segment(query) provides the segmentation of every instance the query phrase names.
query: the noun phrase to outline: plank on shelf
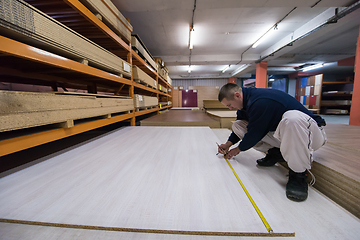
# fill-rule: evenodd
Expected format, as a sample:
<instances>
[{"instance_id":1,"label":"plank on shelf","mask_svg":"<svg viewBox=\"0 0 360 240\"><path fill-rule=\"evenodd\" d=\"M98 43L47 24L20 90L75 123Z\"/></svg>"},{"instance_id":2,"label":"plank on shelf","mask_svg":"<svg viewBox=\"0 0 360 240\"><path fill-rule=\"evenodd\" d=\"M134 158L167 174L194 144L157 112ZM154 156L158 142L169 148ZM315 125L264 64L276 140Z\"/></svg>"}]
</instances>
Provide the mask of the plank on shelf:
<instances>
[{"instance_id":1,"label":"plank on shelf","mask_svg":"<svg viewBox=\"0 0 360 240\"><path fill-rule=\"evenodd\" d=\"M134 106L135 108L139 108L157 106L159 103L158 98L156 97L147 96L143 95L135 94L134 97Z\"/></svg>"},{"instance_id":2,"label":"plank on shelf","mask_svg":"<svg viewBox=\"0 0 360 240\"><path fill-rule=\"evenodd\" d=\"M69 120L74 120L94 117L99 116L107 116L109 114L132 111L134 107L133 99L128 97L107 97L103 95L97 98L95 94L91 95L68 95L70 94L64 95L52 93L37 93L27 92L5 91L0 91L0 110L1 114L0 119L1 122L0 131L7 131L32 127L57 123L66 122Z\"/></svg>"},{"instance_id":3,"label":"plank on shelf","mask_svg":"<svg viewBox=\"0 0 360 240\"><path fill-rule=\"evenodd\" d=\"M118 74L122 74L129 78L131 70L128 63L115 55L108 51L64 25L23 1L15 0L9 0L7 7L1 6L5 2L0 2L0 6L6 10L1 12L0 19L2 19L0 32L5 35L9 35L15 38L56 54L76 60L87 60L89 65Z\"/></svg>"},{"instance_id":4,"label":"plank on shelf","mask_svg":"<svg viewBox=\"0 0 360 240\"><path fill-rule=\"evenodd\" d=\"M131 46L138 51L137 53L141 56L142 56L144 60L156 70L157 68L156 64L153 58L149 53L146 47L142 42L139 36L137 35L132 35L131 38Z\"/></svg>"},{"instance_id":5,"label":"plank on shelf","mask_svg":"<svg viewBox=\"0 0 360 240\"><path fill-rule=\"evenodd\" d=\"M93 0L80 0L81 4L82 3L94 13L96 13L100 14L104 23L123 38L129 43L131 40L131 33L133 29L131 25L110 0L97 1Z\"/></svg>"},{"instance_id":6,"label":"plank on shelf","mask_svg":"<svg viewBox=\"0 0 360 240\"><path fill-rule=\"evenodd\" d=\"M102 70L82 64L73 60L66 58L60 56L52 53L11 39L0 35L0 40L2 43L0 46L0 51L5 53L6 55L0 57L0 60L4 70L3 73L10 76L16 76L25 78L39 79L60 82L72 82L70 83L81 82L83 83L91 81L96 81L101 82L106 81L108 85L110 82L124 83L130 85L131 81L129 80ZM17 69L12 69L16 63ZM41 73L37 73L36 71L42 72ZM49 74L42 74L44 72ZM53 75L56 73L57 76Z\"/></svg>"},{"instance_id":7,"label":"plank on shelf","mask_svg":"<svg viewBox=\"0 0 360 240\"><path fill-rule=\"evenodd\" d=\"M156 80L151 77L143 71L138 67L134 65L132 66L133 72L133 78L136 82L137 81L141 83L144 83L151 87L156 89L157 88L157 84Z\"/></svg>"}]
</instances>

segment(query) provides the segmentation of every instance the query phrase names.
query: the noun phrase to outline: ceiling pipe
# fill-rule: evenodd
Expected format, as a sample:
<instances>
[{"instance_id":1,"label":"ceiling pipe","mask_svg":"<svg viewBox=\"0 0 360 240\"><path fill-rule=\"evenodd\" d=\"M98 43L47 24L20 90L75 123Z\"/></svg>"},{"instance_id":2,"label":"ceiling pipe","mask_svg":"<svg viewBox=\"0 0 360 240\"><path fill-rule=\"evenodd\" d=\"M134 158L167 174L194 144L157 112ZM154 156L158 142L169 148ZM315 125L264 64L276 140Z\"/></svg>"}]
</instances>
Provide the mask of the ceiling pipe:
<instances>
[{"instance_id":1,"label":"ceiling pipe","mask_svg":"<svg viewBox=\"0 0 360 240\"><path fill-rule=\"evenodd\" d=\"M337 23L338 20L344 17L354 11L360 8L360 0L357 1L348 7L339 12L338 13L338 8L337 8L334 16L330 18L325 22L319 26L310 31L295 39L289 43L281 47L275 51L261 58L254 63L258 63L262 61L271 56L275 56L273 55L278 52L288 46L292 46L294 42L295 42L311 34L328 25L333 23Z\"/></svg>"}]
</instances>

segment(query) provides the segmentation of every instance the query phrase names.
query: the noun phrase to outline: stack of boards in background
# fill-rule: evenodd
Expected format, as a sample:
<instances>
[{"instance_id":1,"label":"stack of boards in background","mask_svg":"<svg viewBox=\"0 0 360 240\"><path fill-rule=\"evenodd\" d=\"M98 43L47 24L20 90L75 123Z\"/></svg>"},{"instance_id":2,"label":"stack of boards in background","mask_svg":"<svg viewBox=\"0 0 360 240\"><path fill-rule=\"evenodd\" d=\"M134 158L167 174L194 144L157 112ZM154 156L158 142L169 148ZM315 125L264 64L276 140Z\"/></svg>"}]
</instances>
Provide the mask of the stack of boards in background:
<instances>
[{"instance_id":1,"label":"stack of boards in background","mask_svg":"<svg viewBox=\"0 0 360 240\"><path fill-rule=\"evenodd\" d=\"M162 59L161 57L156 57L154 58L157 65L157 70L160 76L164 78L171 86L172 84L172 80L169 76L169 72L168 68L167 68L165 63Z\"/></svg>"},{"instance_id":2,"label":"stack of boards in background","mask_svg":"<svg viewBox=\"0 0 360 240\"><path fill-rule=\"evenodd\" d=\"M13 91L0 91L0 132L27 128L58 123L62 124L60 127L68 128L74 126L74 120L96 117L110 118L112 114L124 112L129 112L134 109L133 99L129 97L124 97L107 95L71 93L60 93L55 92L49 93L21 92Z\"/></svg>"},{"instance_id":3,"label":"stack of boards in background","mask_svg":"<svg viewBox=\"0 0 360 240\"><path fill-rule=\"evenodd\" d=\"M151 54L142 41L138 34L132 34L131 39L131 45L132 47L139 56L143 58L145 62L149 64L155 71L159 73L159 75L171 85L172 81L168 74L168 71L165 65L165 64L160 57L153 58ZM167 89L159 85L159 90L163 92L167 93Z\"/></svg>"},{"instance_id":4,"label":"stack of boards in background","mask_svg":"<svg viewBox=\"0 0 360 240\"><path fill-rule=\"evenodd\" d=\"M301 79L300 80L300 86L298 87L297 94L297 99L307 108L315 113L320 113L320 107L322 88L323 79L323 75L319 73L319 75L309 77L305 77Z\"/></svg>"},{"instance_id":5,"label":"stack of boards in background","mask_svg":"<svg viewBox=\"0 0 360 240\"><path fill-rule=\"evenodd\" d=\"M50 52L73 60L79 61L88 65L125 77L131 77L131 65L122 59L81 35L54 19L25 2L20 0L8 0L6 1L0 1L0 28L1 34L17 40Z\"/></svg>"},{"instance_id":6,"label":"stack of boards in background","mask_svg":"<svg viewBox=\"0 0 360 240\"><path fill-rule=\"evenodd\" d=\"M148 50L145 45L137 34L133 34L131 37L131 45L132 47L135 51L137 53L155 70L157 71L157 65L154 60L151 54Z\"/></svg>"},{"instance_id":7,"label":"stack of boards in background","mask_svg":"<svg viewBox=\"0 0 360 240\"><path fill-rule=\"evenodd\" d=\"M206 111L211 110L229 110L229 108L228 108L221 103L217 100L206 100L202 101L204 102L204 108Z\"/></svg>"},{"instance_id":8,"label":"stack of boards in background","mask_svg":"<svg viewBox=\"0 0 360 240\"><path fill-rule=\"evenodd\" d=\"M113 3L109 0L80 0L81 4L82 3L98 17L102 21L108 26L126 42L129 43L131 40L131 33L133 30L133 28L129 22L119 11Z\"/></svg>"},{"instance_id":9,"label":"stack of boards in background","mask_svg":"<svg viewBox=\"0 0 360 240\"><path fill-rule=\"evenodd\" d=\"M143 95L135 94L134 97L134 105L136 110L147 108L156 107L159 103L158 98L156 97L147 96Z\"/></svg>"},{"instance_id":10,"label":"stack of boards in background","mask_svg":"<svg viewBox=\"0 0 360 240\"><path fill-rule=\"evenodd\" d=\"M134 65L132 66L133 72L133 80L144 85L155 89L157 88L157 84L156 80L151 77L143 71L138 67Z\"/></svg>"}]
</instances>

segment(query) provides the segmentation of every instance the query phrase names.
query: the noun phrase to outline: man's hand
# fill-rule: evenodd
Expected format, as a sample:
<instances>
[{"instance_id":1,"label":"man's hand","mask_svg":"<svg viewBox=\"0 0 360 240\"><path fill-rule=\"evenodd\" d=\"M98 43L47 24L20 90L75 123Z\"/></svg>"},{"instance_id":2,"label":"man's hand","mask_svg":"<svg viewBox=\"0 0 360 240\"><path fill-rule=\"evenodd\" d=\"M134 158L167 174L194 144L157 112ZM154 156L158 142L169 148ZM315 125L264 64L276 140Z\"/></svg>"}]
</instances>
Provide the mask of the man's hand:
<instances>
[{"instance_id":1,"label":"man's hand","mask_svg":"<svg viewBox=\"0 0 360 240\"><path fill-rule=\"evenodd\" d=\"M232 145L232 142L228 141L224 144L218 145L218 153L225 155L228 153L229 149Z\"/></svg>"},{"instance_id":2,"label":"man's hand","mask_svg":"<svg viewBox=\"0 0 360 240\"><path fill-rule=\"evenodd\" d=\"M224 158L227 158L229 160L234 156L238 155L241 151L240 150L237 146L236 148L231 149L225 156L224 154Z\"/></svg>"}]
</instances>

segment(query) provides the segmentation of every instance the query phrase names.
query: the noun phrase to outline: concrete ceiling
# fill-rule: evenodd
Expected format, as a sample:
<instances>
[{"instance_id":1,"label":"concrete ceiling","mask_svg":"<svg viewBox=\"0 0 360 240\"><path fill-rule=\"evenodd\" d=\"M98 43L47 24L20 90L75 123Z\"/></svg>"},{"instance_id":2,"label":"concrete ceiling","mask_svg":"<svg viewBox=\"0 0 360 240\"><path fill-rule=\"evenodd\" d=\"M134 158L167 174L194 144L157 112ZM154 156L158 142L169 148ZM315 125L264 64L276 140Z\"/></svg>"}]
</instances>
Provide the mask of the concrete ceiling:
<instances>
[{"instance_id":1,"label":"concrete ceiling","mask_svg":"<svg viewBox=\"0 0 360 240\"><path fill-rule=\"evenodd\" d=\"M216 77L240 77L247 73L255 74L256 62L260 60L268 61L268 75L295 73L295 68L305 64L328 63L322 70L332 72L337 71L353 72L353 67L339 67L333 62L355 56L357 38L359 34L360 14L360 1L348 0L196 0L196 7L194 13L193 49L189 51L189 31L192 21L195 0L112 0L125 17L129 18L134 29L133 33L138 34L148 49L154 57L160 57L164 60L172 78L177 79ZM273 27L278 22L278 28L256 48L251 48L252 44ZM321 26L335 16L336 12L346 14L334 23ZM230 68L225 73L221 72L229 64ZM247 67L243 71L238 71L245 63ZM191 73L187 72L191 62ZM352 12L348 9L357 9Z\"/></svg>"}]
</instances>

